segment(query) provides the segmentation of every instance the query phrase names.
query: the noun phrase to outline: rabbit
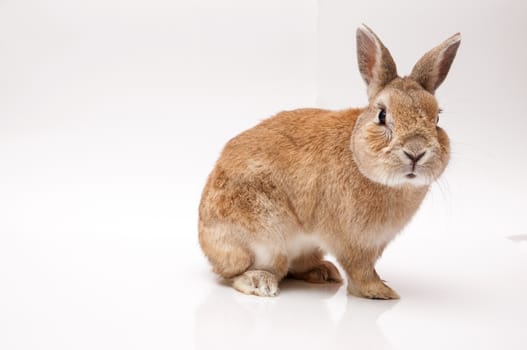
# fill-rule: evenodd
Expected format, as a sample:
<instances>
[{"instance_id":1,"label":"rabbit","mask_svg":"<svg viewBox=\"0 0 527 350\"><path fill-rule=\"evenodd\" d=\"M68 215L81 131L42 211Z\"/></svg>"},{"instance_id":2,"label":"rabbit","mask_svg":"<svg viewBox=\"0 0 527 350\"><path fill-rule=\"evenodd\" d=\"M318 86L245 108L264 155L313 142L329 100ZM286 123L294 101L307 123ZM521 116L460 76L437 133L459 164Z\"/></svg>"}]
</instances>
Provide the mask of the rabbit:
<instances>
[{"instance_id":1,"label":"rabbit","mask_svg":"<svg viewBox=\"0 0 527 350\"><path fill-rule=\"evenodd\" d=\"M438 124L439 107L434 94L447 75L460 44L461 34L457 33L427 53L417 62L409 76L399 77L392 56L374 32L362 24L356 33L359 72L367 85L368 107L337 111L314 109L300 109L281 112L233 138L226 144L205 185L199 208L199 242L214 271L242 293L260 296L277 296L281 279L289 277L315 283L342 283L342 278L338 268L331 262L323 259L326 253L333 255L347 276L347 290L349 294L372 299L398 299L399 295L380 278L375 269L375 264L385 248L412 218L425 197L430 186L443 172L449 160L450 148L448 135Z\"/></svg>"}]
</instances>

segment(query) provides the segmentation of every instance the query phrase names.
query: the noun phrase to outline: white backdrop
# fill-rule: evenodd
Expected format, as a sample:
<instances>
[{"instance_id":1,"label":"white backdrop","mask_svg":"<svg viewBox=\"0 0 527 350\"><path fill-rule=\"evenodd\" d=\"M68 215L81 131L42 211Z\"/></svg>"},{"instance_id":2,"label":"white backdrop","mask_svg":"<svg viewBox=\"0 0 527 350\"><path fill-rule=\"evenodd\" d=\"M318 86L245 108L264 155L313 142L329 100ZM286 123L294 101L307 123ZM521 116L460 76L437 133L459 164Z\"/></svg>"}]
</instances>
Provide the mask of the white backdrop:
<instances>
[{"instance_id":1,"label":"white backdrop","mask_svg":"<svg viewBox=\"0 0 527 350\"><path fill-rule=\"evenodd\" d=\"M1 349L190 348L207 349L228 343L233 348L268 348L268 340L307 349L329 345L333 348L422 348L427 339L437 340L427 348L496 348L508 338L508 349L520 349L527 341L523 328L527 321L526 228L524 217L527 172L524 151L527 145L523 108L527 95L527 48L524 43L527 32L527 5L521 0L418 2L414 0L353 2L340 0L235 1L91 0L0 0L0 345ZM444 178L435 187L417 217L387 251L378 268L402 296L401 302L375 303L346 297L344 287L336 290L299 284L286 284L279 299L263 300L240 295L216 282L198 248L196 227L198 202L204 181L224 143L236 134L280 110L312 106L335 109L366 104L365 89L355 62L355 28L363 22L372 27L392 52L401 74L408 73L421 54L459 30L463 34L462 44L447 80L436 93L445 112L440 120L453 142L453 160Z\"/></svg>"}]
</instances>

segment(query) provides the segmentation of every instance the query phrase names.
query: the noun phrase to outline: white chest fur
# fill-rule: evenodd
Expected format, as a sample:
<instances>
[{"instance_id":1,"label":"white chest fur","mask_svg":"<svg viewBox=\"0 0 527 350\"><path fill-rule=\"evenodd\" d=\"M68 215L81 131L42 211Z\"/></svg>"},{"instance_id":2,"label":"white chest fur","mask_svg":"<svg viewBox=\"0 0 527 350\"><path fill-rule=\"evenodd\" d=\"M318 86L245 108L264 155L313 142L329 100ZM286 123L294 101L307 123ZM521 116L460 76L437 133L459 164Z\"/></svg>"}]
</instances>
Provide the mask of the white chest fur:
<instances>
[{"instance_id":1,"label":"white chest fur","mask_svg":"<svg viewBox=\"0 0 527 350\"><path fill-rule=\"evenodd\" d=\"M292 262L297 258L305 254L311 253L315 250L320 249L325 250L325 246L321 239L314 233L307 234L299 233L290 236L283 240L279 245L275 243L268 244L262 243L257 243L252 245L252 248L254 256L254 262L253 267L256 269L272 269L275 259L280 255L285 255L288 262Z\"/></svg>"}]
</instances>

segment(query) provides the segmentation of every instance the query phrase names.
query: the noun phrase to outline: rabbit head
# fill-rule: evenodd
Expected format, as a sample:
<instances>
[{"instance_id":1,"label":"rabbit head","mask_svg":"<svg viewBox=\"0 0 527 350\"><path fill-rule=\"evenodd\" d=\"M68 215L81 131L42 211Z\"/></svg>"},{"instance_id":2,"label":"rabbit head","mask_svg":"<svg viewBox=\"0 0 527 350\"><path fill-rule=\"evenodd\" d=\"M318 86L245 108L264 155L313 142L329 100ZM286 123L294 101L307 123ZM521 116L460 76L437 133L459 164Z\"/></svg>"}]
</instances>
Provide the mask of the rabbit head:
<instances>
[{"instance_id":1,"label":"rabbit head","mask_svg":"<svg viewBox=\"0 0 527 350\"><path fill-rule=\"evenodd\" d=\"M367 26L361 26L357 31L357 52L360 72L367 85L369 105L358 118L351 137L351 146L355 160L361 173L372 181L394 187L406 185L415 186L427 186L441 175L449 160L449 140L445 131L438 126L438 115L440 111L434 93L446 76L460 44L461 37L459 33L451 37L427 53L417 63L408 77L398 77L396 66L390 53L375 34Z\"/></svg>"}]
</instances>

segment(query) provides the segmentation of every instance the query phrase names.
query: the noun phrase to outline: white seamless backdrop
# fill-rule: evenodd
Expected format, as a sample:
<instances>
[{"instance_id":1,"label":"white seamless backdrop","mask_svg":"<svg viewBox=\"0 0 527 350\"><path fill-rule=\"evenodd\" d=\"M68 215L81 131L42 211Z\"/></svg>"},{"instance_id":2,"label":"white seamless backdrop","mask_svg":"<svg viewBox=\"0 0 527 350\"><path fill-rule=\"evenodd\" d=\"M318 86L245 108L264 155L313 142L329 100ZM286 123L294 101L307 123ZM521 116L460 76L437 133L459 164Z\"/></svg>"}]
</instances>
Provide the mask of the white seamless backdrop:
<instances>
[{"instance_id":1,"label":"white seamless backdrop","mask_svg":"<svg viewBox=\"0 0 527 350\"><path fill-rule=\"evenodd\" d=\"M266 349L274 347L385 349L524 349L526 345L527 303L527 226L525 222L527 128L522 109L527 96L527 45L527 4L520 0L453 1L375 0L361 3L341 0L271 0L127 1L1 0L0 5L0 349ZM237 293L213 276L197 242L197 209L203 184L226 140L281 110L303 107L343 108L366 105L365 88L357 69L355 51L355 28L361 23L369 24L392 52L401 74L406 74L423 53L459 30L464 38L448 78L436 93L444 112L440 122L452 138L453 158L446 175L435 185L417 216L385 253L378 266L381 274L402 296L401 301L377 302L347 296L343 286L318 286L286 280L279 297L263 299Z\"/></svg>"}]
</instances>

